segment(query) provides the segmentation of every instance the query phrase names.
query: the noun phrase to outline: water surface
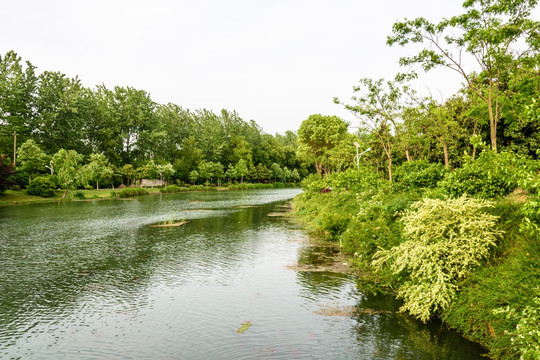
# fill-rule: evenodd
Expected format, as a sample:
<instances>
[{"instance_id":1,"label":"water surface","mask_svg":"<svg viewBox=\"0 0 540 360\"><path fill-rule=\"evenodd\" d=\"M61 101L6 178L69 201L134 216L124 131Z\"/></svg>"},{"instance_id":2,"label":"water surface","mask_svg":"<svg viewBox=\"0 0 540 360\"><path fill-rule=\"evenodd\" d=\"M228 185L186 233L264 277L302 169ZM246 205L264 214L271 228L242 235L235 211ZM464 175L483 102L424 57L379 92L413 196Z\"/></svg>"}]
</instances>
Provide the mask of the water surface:
<instances>
[{"instance_id":1,"label":"water surface","mask_svg":"<svg viewBox=\"0 0 540 360\"><path fill-rule=\"evenodd\" d=\"M286 202L300 191L294 189L156 195L123 201L92 201L0 207L0 358L16 359L396 359L480 359L481 349L438 323L424 325L397 311L399 305L391 298L364 294L351 276L328 272L293 271L289 268L300 259L312 259L319 249L309 245L307 232L278 215ZM181 228L155 228L147 225L183 219L191 221ZM254 324L243 333L236 332L246 320Z\"/></svg>"}]
</instances>

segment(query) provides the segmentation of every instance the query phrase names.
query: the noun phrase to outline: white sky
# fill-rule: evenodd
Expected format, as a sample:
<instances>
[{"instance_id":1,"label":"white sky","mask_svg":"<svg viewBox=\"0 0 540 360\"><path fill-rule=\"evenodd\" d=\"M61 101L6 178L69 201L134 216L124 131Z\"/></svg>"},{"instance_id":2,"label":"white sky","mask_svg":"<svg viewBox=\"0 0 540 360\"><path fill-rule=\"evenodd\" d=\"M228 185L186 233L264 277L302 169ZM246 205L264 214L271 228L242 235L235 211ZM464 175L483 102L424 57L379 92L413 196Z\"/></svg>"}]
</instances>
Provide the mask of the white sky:
<instances>
[{"instance_id":1,"label":"white sky","mask_svg":"<svg viewBox=\"0 0 540 360\"><path fill-rule=\"evenodd\" d=\"M422 16L433 21L461 13L461 0L387 0L373 1L351 0L125 0L0 0L0 55L12 49L25 60L31 61L39 70L61 71L71 77L78 76L86 87L104 83L107 87L130 86L148 91L154 101L161 103L171 102L190 109L206 108L218 112L223 108L237 111L244 120L254 120L268 133L295 131L310 114L337 115L356 125L355 118L333 102L334 95L345 101L352 97L352 87L363 77L391 79L400 70L396 61L408 51L395 47L386 47L385 42L394 21ZM434 95L448 96L459 87L462 80L445 70L424 75L418 86L431 89Z\"/></svg>"}]
</instances>

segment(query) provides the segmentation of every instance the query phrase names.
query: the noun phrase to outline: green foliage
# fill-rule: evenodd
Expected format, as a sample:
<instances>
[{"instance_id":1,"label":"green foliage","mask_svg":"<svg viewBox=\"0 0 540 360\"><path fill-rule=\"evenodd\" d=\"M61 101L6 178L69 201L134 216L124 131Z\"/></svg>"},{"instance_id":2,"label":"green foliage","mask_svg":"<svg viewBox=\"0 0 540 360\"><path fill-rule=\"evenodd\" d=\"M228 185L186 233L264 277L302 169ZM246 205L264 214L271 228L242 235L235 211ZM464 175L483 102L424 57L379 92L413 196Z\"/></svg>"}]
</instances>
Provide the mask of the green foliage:
<instances>
[{"instance_id":1,"label":"green foliage","mask_svg":"<svg viewBox=\"0 0 540 360\"><path fill-rule=\"evenodd\" d=\"M506 331L506 334L511 336L510 342L517 347L520 353L520 359L525 360L534 360L540 358L540 327L538 326L540 323L540 288L537 290L538 296L533 299L532 306L526 306L520 313L513 307L509 305L504 308L495 309L494 313L506 314L507 319L517 323L514 330L510 332Z\"/></svg>"},{"instance_id":2,"label":"green foliage","mask_svg":"<svg viewBox=\"0 0 540 360\"><path fill-rule=\"evenodd\" d=\"M505 200L498 203L489 211L500 217L500 226L506 233L484 267L474 270L466 280L462 282L460 291L450 307L442 313L442 319L452 327L457 329L468 338L483 345L489 349L491 358L498 359L517 359L520 355L520 350L516 345L516 328L522 317L521 312L528 307L535 306L535 298L540 297L540 267L537 262L540 257L540 243L536 235L531 235L520 232L519 225L522 217L519 204ZM508 309L513 315L509 316L503 309Z\"/></svg>"},{"instance_id":3,"label":"green foliage","mask_svg":"<svg viewBox=\"0 0 540 360\"><path fill-rule=\"evenodd\" d=\"M373 256L377 250L384 249L389 249L402 243L402 230L403 226L399 219L398 214L408 208L414 202L418 200L417 194L411 193L398 193L400 194L389 193L383 189L381 192L371 191L367 191L355 197L359 203L360 210L352 219L348 228L343 234L341 238L341 243L345 252L355 255L358 264L369 266Z\"/></svg>"},{"instance_id":4,"label":"green foliage","mask_svg":"<svg viewBox=\"0 0 540 360\"><path fill-rule=\"evenodd\" d=\"M399 287L398 296L404 300L403 311L407 311L425 323L435 314L449 307L458 289L458 282L466 277L473 268L479 265L481 260L486 258L502 232L496 228L497 217L486 213L484 209L494 206L489 202L463 196L456 199L439 200L427 199L414 203L411 208L403 213L404 233L406 241L389 250L380 250L374 257L373 266L380 269L387 262L394 274L406 274L409 278Z\"/></svg>"},{"instance_id":5,"label":"green foliage","mask_svg":"<svg viewBox=\"0 0 540 360\"><path fill-rule=\"evenodd\" d=\"M244 183L240 184L230 185L228 188L231 190L238 190L257 189L269 189L274 188L274 184L265 184L259 183L253 184L247 183Z\"/></svg>"},{"instance_id":6,"label":"green foliage","mask_svg":"<svg viewBox=\"0 0 540 360\"><path fill-rule=\"evenodd\" d=\"M178 185L169 185L164 188L162 188L159 190L163 193L175 193L183 191L185 191L186 188L177 186Z\"/></svg>"},{"instance_id":7,"label":"green foliage","mask_svg":"<svg viewBox=\"0 0 540 360\"><path fill-rule=\"evenodd\" d=\"M447 171L443 165L438 163L430 163L425 160L418 160L416 161L407 161L395 169L394 175L395 175L394 179L396 182L398 187L406 189L417 188L435 188L439 182L444 178L447 173Z\"/></svg>"},{"instance_id":8,"label":"green foliage","mask_svg":"<svg viewBox=\"0 0 540 360\"><path fill-rule=\"evenodd\" d=\"M235 176L240 178L240 182L242 183L245 176L248 175L248 165L246 161L247 160L242 159L241 158L235 166L234 169Z\"/></svg>"},{"instance_id":9,"label":"green foliage","mask_svg":"<svg viewBox=\"0 0 540 360\"><path fill-rule=\"evenodd\" d=\"M37 177L32 179L26 189L27 194L32 195L44 197L53 197L55 194L55 185L53 181L48 177Z\"/></svg>"},{"instance_id":10,"label":"green foliage","mask_svg":"<svg viewBox=\"0 0 540 360\"><path fill-rule=\"evenodd\" d=\"M13 152L13 135L16 130L18 140L21 144L28 139L34 129L29 126L36 114L36 90L38 81L35 72L35 68L29 61L23 62L21 58L13 51L8 51L3 57L0 53L0 118L2 119L0 129L0 154L7 154Z\"/></svg>"},{"instance_id":11,"label":"green foliage","mask_svg":"<svg viewBox=\"0 0 540 360\"><path fill-rule=\"evenodd\" d=\"M138 196L143 195L147 195L148 193L148 191L146 189L142 188L126 188L124 189L118 193L118 196L122 197L122 198Z\"/></svg>"},{"instance_id":12,"label":"green foliage","mask_svg":"<svg viewBox=\"0 0 540 360\"><path fill-rule=\"evenodd\" d=\"M17 160L18 164L20 163L21 170L25 171L30 174L41 173L46 170L45 166L49 164L49 158L41 148L36 144L34 140L29 139L18 148L17 153Z\"/></svg>"},{"instance_id":13,"label":"green foliage","mask_svg":"<svg viewBox=\"0 0 540 360\"><path fill-rule=\"evenodd\" d=\"M314 162L318 174L321 175L324 169L328 174L331 166L329 162L328 152L333 149L346 138L348 124L341 119L335 116L325 116L318 114L310 115L307 119L303 121L298 131L299 152L301 156Z\"/></svg>"},{"instance_id":14,"label":"green foliage","mask_svg":"<svg viewBox=\"0 0 540 360\"><path fill-rule=\"evenodd\" d=\"M312 174L305 178L301 183L302 187L310 197L313 194L318 193L322 190L328 188L335 190L348 190L357 193L367 191L376 190L385 185L383 181L376 172L366 167L361 167L358 169L350 168L343 172L336 172L324 177L319 176L316 174Z\"/></svg>"},{"instance_id":15,"label":"green foliage","mask_svg":"<svg viewBox=\"0 0 540 360\"><path fill-rule=\"evenodd\" d=\"M392 167L394 142L392 134L398 129L398 121L401 109L400 99L403 93L403 90L398 82L388 81L381 79L376 80L365 78L359 80L359 84L353 88L355 94L352 98L353 104L343 104L345 108L354 114L360 121L361 126L365 129L371 131L382 148L387 159L388 167L388 177L391 182L393 180ZM336 97L333 101L338 104L342 102Z\"/></svg>"},{"instance_id":16,"label":"green foliage","mask_svg":"<svg viewBox=\"0 0 540 360\"><path fill-rule=\"evenodd\" d=\"M334 240L339 240L339 236L346 230L350 221L360 209L359 205L355 197L348 193L331 193L324 194L313 194L309 196L305 193L296 197L293 205L297 214L316 231L323 233L329 236Z\"/></svg>"},{"instance_id":17,"label":"green foliage","mask_svg":"<svg viewBox=\"0 0 540 360\"><path fill-rule=\"evenodd\" d=\"M538 1L498 1L468 0L463 3L464 14L443 19L438 23L432 23L422 17L395 23L392 28L393 34L388 37L387 45L397 44L403 46L411 44L424 44L416 55L400 58L399 63L410 71L412 65L418 64L425 72L437 67L444 67L453 70L463 78L474 96L482 100L488 109L488 116L492 149L497 153L497 128L507 81L500 81L508 78L521 76L523 68L537 66L538 34L540 30L540 22L531 19L531 12ZM468 55L482 65L480 73L467 71L463 66L462 56Z\"/></svg>"},{"instance_id":18,"label":"green foliage","mask_svg":"<svg viewBox=\"0 0 540 360\"><path fill-rule=\"evenodd\" d=\"M518 186L518 182L523 175L530 172L527 160L520 156L509 152L502 152L498 154L488 150L483 152L475 161L469 161L462 167L455 170L446 177L440 184L441 187L445 193L453 197L458 197L464 194L485 199L489 199L509 194Z\"/></svg>"},{"instance_id":19,"label":"green foliage","mask_svg":"<svg viewBox=\"0 0 540 360\"><path fill-rule=\"evenodd\" d=\"M81 191L76 191L73 193L73 197L79 199L84 199L86 198L84 193Z\"/></svg>"},{"instance_id":20,"label":"green foliage","mask_svg":"<svg viewBox=\"0 0 540 360\"><path fill-rule=\"evenodd\" d=\"M343 172L337 172L329 175L326 179L327 187L330 187L334 189L346 189L358 193L377 189L381 186L383 186L382 180L378 174L371 169L366 167L361 167L358 169L350 168Z\"/></svg>"},{"instance_id":21,"label":"green foliage","mask_svg":"<svg viewBox=\"0 0 540 360\"><path fill-rule=\"evenodd\" d=\"M55 173L58 179L59 184L62 188L67 189L74 188L76 185L78 180L85 180L77 175L83 175L83 173L79 172L83 156L72 150L61 149L53 156L52 161L54 165Z\"/></svg>"}]
</instances>

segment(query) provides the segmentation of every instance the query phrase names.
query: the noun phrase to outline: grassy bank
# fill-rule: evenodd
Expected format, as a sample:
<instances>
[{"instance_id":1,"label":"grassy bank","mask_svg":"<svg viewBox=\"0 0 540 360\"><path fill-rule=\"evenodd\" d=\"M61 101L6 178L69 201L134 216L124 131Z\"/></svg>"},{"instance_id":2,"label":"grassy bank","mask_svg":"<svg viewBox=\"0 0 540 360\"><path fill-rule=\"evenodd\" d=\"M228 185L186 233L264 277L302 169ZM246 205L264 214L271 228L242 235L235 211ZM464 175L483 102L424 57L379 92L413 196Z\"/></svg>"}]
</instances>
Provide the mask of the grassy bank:
<instances>
[{"instance_id":1,"label":"grassy bank","mask_svg":"<svg viewBox=\"0 0 540 360\"><path fill-rule=\"evenodd\" d=\"M533 190L530 195L516 194L493 196L490 201L468 197L450 197L443 187L453 188L445 175L427 187L402 186L399 182L390 186L386 182L356 181L351 171L348 175L335 176L322 180L314 178L304 184L305 191L294 199L295 213L309 228L325 235L329 240L340 244L342 251L365 276L360 281L365 291L392 293L403 300L402 310L422 320L438 318L470 339L483 345L493 359L538 359L540 354L540 243L537 230L528 231L524 228L526 208L538 200ZM437 218L437 209L422 212L423 207L433 203L437 206L451 206L440 211L442 217ZM433 237L440 233L441 242L421 242L431 230L435 230ZM439 228L446 220L461 229L445 240L446 233L453 231L447 226ZM457 265L452 258L464 253L465 257ZM526 219L532 223L538 223L537 213ZM438 282L432 272L444 278L446 282ZM320 193L320 188L332 187L330 192ZM465 223L479 221L468 229ZM491 235L492 243L484 242L487 237ZM460 230L464 234L462 243L459 239ZM427 218L414 222L422 214ZM466 219L467 210L471 216ZM461 209L466 206L473 210Z\"/></svg>"},{"instance_id":2,"label":"grassy bank","mask_svg":"<svg viewBox=\"0 0 540 360\"><path fill-rule=\"evenodd\" d=\"M7 190L0 194L0 205L12 205L28 203L51 202L67 201L96 200L114 199L118 197L128 197L157 194L162 193L171 193L201 191L215 191L238 190L263 189L295 187L295 184L273 183L275 184L255 184L245 183L226 186L219 186L221 187L200 185L181 187L182 186L171 185L166 187L144 188L105 189L95 190L78 189L68 191L66 198L62 200L63 190L57 190L52 197L44 197L31 195L27 194L25 190L13 191L15 190Z\"/></svg>"}]
</instances>

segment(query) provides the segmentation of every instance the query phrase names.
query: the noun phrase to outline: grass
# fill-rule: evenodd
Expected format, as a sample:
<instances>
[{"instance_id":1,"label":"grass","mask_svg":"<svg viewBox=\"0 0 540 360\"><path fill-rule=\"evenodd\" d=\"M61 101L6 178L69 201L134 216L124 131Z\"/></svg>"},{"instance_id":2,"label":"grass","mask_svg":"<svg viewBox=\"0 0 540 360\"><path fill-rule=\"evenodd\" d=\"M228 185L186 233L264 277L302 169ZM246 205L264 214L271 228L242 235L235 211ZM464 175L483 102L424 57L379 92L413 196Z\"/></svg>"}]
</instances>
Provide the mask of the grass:
<instances>
[{"instance_id":1,"label":"grass","mask_svg":"<svg viewBox=\"0 0 540 360\"><path fill-rule=\"evenodd\" d=\"M74 201L98 199L98 200L105 199L111 199L116 198L116 196L120 194L121 190L106 189L94 190L79 189L75 190L70 190L67 194L67 198L62 200L63 190L57 190L52 198L46 198L37 196L29 195L23 190L19 191L7 190L0 194L0 205L10 205L26 203L70 201ZM151 194L155 194L159 193L160 188L147 188L147 192Z\"/></svg>"},{"instance_id":2,"label":"grass","mask_svg":"<svg viewBox=\"0 0 540 360\"><path fill-rule=\"evenodd\" d=\"M509 307L519 315L528 308L535 308L535 299L540 298L540 243L537 236L519 232L523 216L521 208L527 199L523 193L518 191L505 198L500 198L489 212L500 217L497 227L505 233L487 259L466 278L459 283L460 290L450 307L438 314L442 320L467 338L484 346L489 352L490 357L496 359L519 359L521 349L512 341L519 319L499 310ZM341 245L341 249L357 267L367 273L361 280L364 290L378 292L382 290L392 293L404 279L384 273L373 273L370 267L372 254L379 248L391 248L402 241L399 213L422 197L414 192L388 192L366 196L348 192L333 191L327 194L304 193L297 196L293 202L296 215L310 228Z\"/></svg>"},{"instance_id":3,"label":"grass","mask_svg":"<svg viewBox=\"0 0 540 360\"><path fill-rule=\"evenodd\" d=\"M67 194L66 200L61 198L65 190L56 190L54 196L50 198L28 195L25 190L16 191L12 190L7 190L0 194L0 205L10 205L27 203L46 202L72 201L114 199L124 193L127 197L135 195L127 195L127 193L137 192L139 188L112 189L108 188L106 189L93 190L82 189L70 190ZM148 194L171 193L193 191L213 191L236 190L258 189L265 188L276 188L285 187L282 183L270 184L253 184L243 183L245 184L218 187L199 185L184 187L173 185L163 188L144 188ZM287 187L294 187L294 184L287 184ZM140 193L136 195L147 195Z\"/></svg>"}]
</instances>

